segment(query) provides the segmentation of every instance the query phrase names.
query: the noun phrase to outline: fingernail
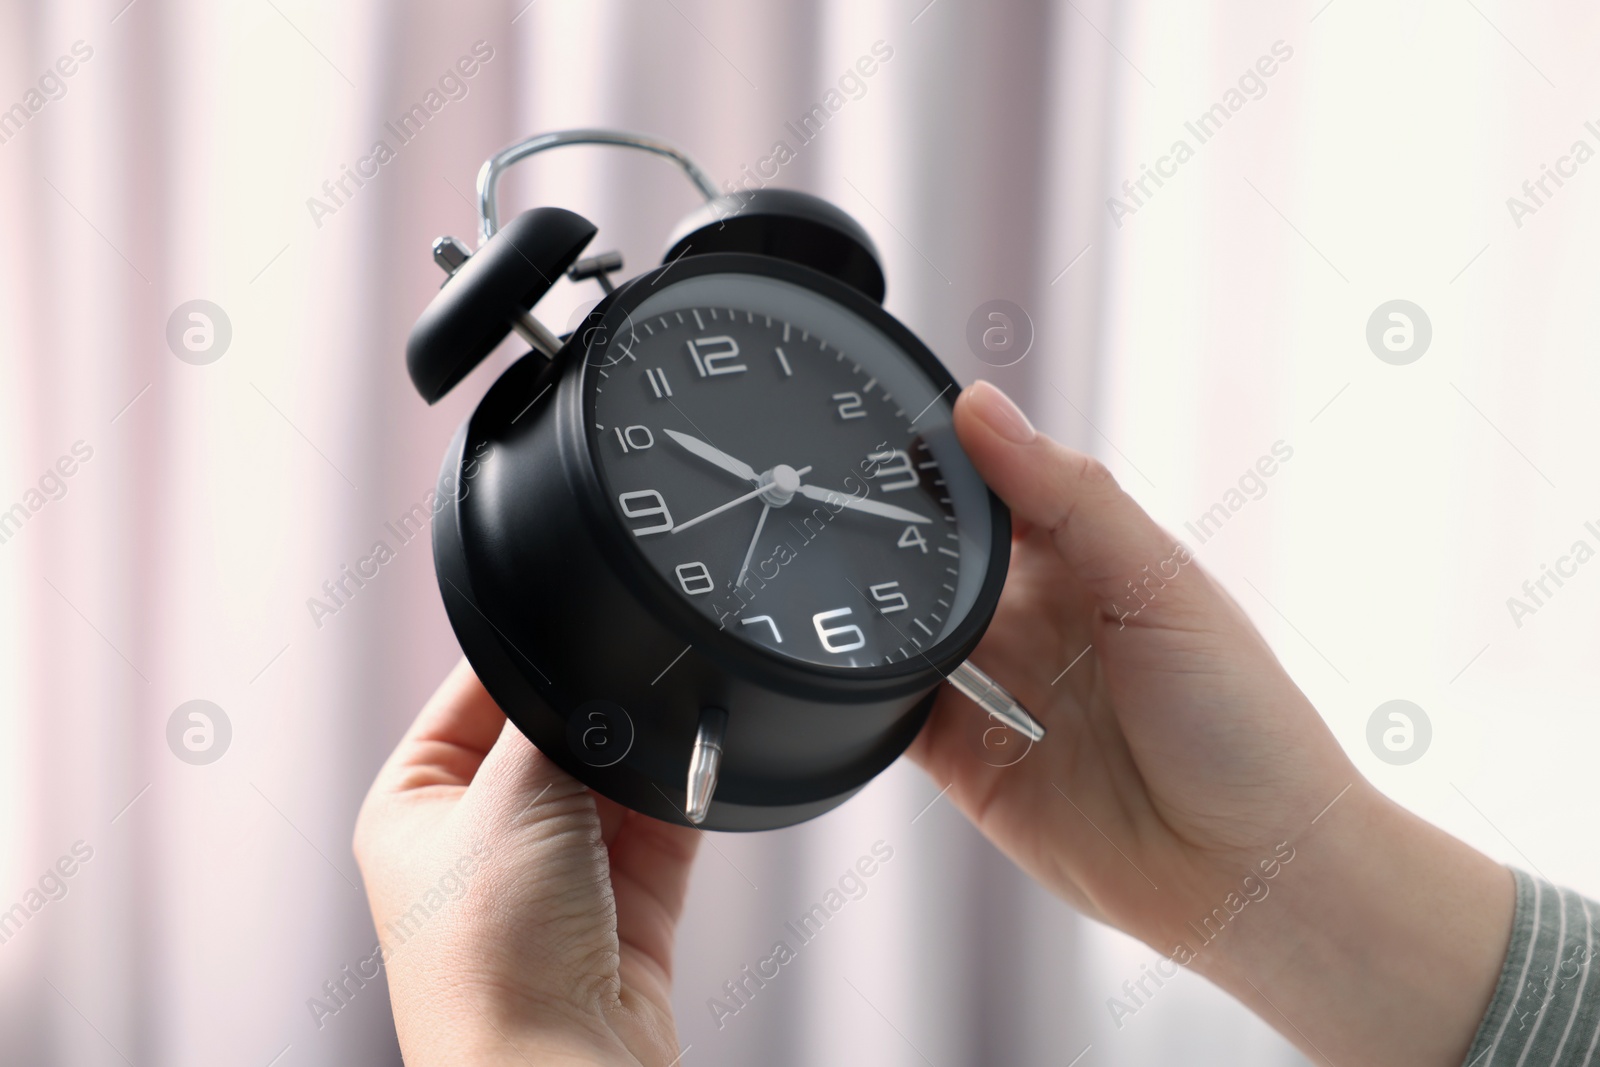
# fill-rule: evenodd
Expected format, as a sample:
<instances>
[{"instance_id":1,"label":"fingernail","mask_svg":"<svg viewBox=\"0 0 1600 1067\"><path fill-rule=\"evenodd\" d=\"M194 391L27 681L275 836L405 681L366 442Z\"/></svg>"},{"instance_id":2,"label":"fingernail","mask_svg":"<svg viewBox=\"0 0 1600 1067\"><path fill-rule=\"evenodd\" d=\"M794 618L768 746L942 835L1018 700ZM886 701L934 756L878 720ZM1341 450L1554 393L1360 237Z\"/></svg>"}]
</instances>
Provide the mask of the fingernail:
<instances>
[{"instance_id":1,"label":"fingernail","mask_svg":"<svg viewBox=\"0 0 1600 1067\"><path fill-rule=\"evenodd\" d=\"M970 397L969 402L982 422L1004 439L1019 445L1031 443L1035 439L1037 432L1022 411L997 387L985 381L980 381L968 389Z\"/></svg>"}]
</instances>

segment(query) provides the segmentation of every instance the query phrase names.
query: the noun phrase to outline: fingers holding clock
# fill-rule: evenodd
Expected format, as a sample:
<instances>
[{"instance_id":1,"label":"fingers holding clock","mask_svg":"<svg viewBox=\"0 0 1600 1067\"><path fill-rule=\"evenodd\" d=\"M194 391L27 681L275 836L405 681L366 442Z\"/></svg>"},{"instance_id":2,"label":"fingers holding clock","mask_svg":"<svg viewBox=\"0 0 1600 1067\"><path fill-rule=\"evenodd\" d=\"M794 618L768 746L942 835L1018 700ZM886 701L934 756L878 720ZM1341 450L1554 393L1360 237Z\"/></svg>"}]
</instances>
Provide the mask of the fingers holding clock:
<instances>
[{"instance_id":1,"label":"fingers holding clock","mask_svg":"<svg viewBox=\"0 0 1600 1067\"><path fill-rule=\"evenodd\" d=\"M963 447L986 482L1006 502L1021 525L1046 530L1057 552L1101 610L1103 620L1120 628L1154 624L1179 624L1218 609L1219 592L1208 580L1174 581L1182 570L1197 570L1187 549L1159 526L1118 484L1101 463L1038 433L1008 397L993 385L980 381L962 392L955 405L955 425Z\"/></svg>"},{"instance_id":2,"label":"fingers holding clock","mask_svg":"<svg viewBox=\"0 0 1600 1067\"><path fill-rule=\"evenodd\" d=\"M957 397L954 422L963 447L986 482L1011 508L1020 528L1048 540L1074 587L1096 607L1091 617L1098 656L1115 648L1130 651L1139 636L1162 630L1171 641L1136 645L1162 662L1146 664L1171 668L1173 650L1181 648L1193 655L1215 643L1246 654L1255 669L1282 676L1272 652L1239 605L1177 539L1155 522L1099 462L1036 432L1023 414L998 388L980 381Z\"/></svg>"},{"instance_id":3,"label":"fingers holding clock","mask_svg":"<svg viewBox=\"0 0 1600 1067\"><path fill-rule=\"evenodd\" d=\"M980 382L957 398L954 421L963 447L987 482L1034 529L1020 545L990 637L1023 640L1011 624L1021 619L1056 643L1054 663L1043 653L1035 666L1012 660L997 674L1017 684L1025 700L1041 686L1057 696L1059 713L1080 709L1084 736L1095 739L1109 766L1136 754L1140 780L1173 811L1182 812L1210 797L1218 782L1250 783L1258 789L1266 778L1323 782L1349 771L1318 714L1284 671L1250 620L1220 585L1093 460L1036 433L1019 410L997 388ZM1072 734L1046 718L1054 738Z\"/></svg>"},{"instance_id":4,"label":"fingers holding clock","mask_svg":"<svg viewBox=\"0 0 1600 1067\"><path fill-rule=\"evenodd\" d=\"M671 979L674 934L684 906L693 863L700 840L699 829L669 824L623 808L595 795L605 822L608 808L615 813L615 829L607 835L610 871L616 903L617 935L623 947L636 949L640 958L664 989ZM625 952L623 971L631 965Z\"/></svg>"},{"instance_id":5,"label":"fingers holding clock","mask_svg":"<svg viewBox=\"0 0 1600 1067\"><path fill-rule=\"evenodd\" d=\"M472 780L503 729L506 718L481 683L464 657L431 697L388 760L374 784L373 793L401 794L432 787L463 790Z\"/></svg>"}]
</instances>

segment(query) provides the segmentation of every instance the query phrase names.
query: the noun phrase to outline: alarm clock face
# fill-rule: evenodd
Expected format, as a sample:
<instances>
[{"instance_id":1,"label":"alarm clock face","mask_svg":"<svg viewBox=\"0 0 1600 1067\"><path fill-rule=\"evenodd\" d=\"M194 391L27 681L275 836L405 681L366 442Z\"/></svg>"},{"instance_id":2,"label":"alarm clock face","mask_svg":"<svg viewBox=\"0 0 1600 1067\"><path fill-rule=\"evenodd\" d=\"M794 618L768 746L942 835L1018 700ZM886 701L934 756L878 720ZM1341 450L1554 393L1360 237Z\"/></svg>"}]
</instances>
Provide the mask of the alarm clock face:
<instances>
[{"instance_id":1,"label":"alarm clock face","mask_svg":"<svg viewBox=\"0 0 1600 1067\"><path fill-rule=\"evenodd\" d=\"M788 268L708 272L698 264L663 268L629 285L606 315L610 337L587 351L584 406L589 448L615 520L661 581L729 635L783 657L826 668L891 672L898 663L925 667L968 615L989 568L994 526L990 494L956 442L950 418L957 385L913 336L877 306L813 272Z\"/></svg>"}]
</instances>

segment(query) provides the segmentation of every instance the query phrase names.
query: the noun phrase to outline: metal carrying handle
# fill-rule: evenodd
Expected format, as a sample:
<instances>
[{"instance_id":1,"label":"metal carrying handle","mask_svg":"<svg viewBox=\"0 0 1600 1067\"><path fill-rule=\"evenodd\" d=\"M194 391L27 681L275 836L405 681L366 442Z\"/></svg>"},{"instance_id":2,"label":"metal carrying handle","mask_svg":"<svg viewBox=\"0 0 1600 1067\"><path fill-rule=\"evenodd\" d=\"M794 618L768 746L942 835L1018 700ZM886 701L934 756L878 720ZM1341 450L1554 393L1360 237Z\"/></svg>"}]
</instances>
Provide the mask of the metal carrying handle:
<instances>
[{"instance_id":1,"label":"metal carrying handle","mask_svg":"<svg viewBox=\"0 0 1600 1067\"><path fill-rule=\"evenodd\" d=\"M479 240L480 248L499 228L497 190L500 177L512 165L532 155L555 147L584 144L616 146L649 152L666 158L677 164L708 202L722 195L709 175L685 154L669 144L648 136L598 128L583 128L534 135L501 150L485 162L479 171L477 185L480 221Z\"/></svg>"}]
</instances>

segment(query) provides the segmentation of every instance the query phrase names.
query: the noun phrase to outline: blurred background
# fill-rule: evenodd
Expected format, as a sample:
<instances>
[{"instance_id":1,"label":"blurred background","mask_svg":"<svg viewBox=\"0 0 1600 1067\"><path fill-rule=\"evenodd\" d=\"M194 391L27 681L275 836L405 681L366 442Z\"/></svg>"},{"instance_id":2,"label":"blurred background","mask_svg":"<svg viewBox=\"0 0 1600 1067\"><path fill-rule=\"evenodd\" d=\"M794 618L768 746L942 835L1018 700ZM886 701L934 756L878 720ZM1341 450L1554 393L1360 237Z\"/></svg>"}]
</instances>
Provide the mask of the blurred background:
<instances>
[{"instance_id":1,"label":"blurred background","mask_svg":"<svg viewBox=\"0 0 1600 1067\"><path fill-rule=\"evenodd\" d=\"M437 234L474 235L473 177L485 156L527 133L590 124L647 132L677 143L721 181L737 181L786 142L795 155L774 181L834 199L872 232L886 260L888 303L964 380L994 379L1047 431L1098 456L1240 599L1364 772L1400 801L1499 859L1600 894L1600 853L1592 845L1600 564L1561 563L1579 540L1600 548L1595 435L1600 113L1593 10L1486 0L928 2L462 0L9 2L0 8L0 673L0 907L43 900L0 946L0 1063L36 1065L393 1065L400 1061L381 980L320 1020L307 1004L375 943L349 841L371 775L459 653L439 601L426 541L399 546L385 527L431 489L443 447L498 368L484 368L434 410L416 398L402 370L405 333L441 280L427 248ZM1156 953L1077 916L1021 878L912 767L896 767L828 817L781 833L717 837L699 860L677 958L684 1064L1302 1064L1269 1028L1189 973L1119 1020L1108 1004ZM503 188L506 208L558 203L592 217L635 272L651 265L695 192L659 159L572 148L526 163ZM895 858L781 977L720 1028L707 1003L878 840ZM315 618L306 603L382 540L397 554L338 613ZM1026 355L968 345L968 322L994 299L1022 310ZM599 293L562 282L541 313L563 327ZM821 104L829 121L804 145L786 125ZM203 701L211 736L181 742L189 701ZM390 156L358 186L347 178L382 140ZM841 82L860 57L888 51L872 77ZM421 102L429 118L402 140L390 127ZM1282 461L1269 479L1249 473L1274 450ZM45 874L75 854L72 878Z\"/></svg>"}]
</instances>

